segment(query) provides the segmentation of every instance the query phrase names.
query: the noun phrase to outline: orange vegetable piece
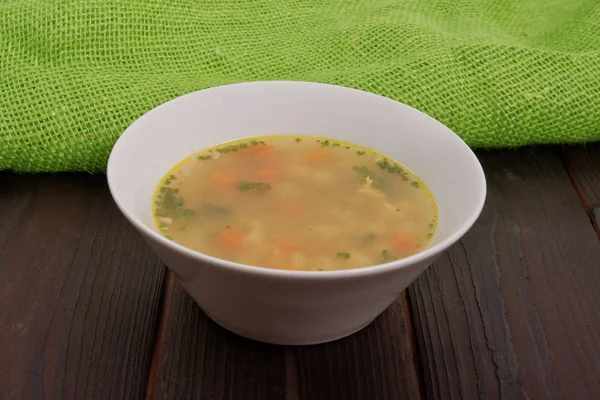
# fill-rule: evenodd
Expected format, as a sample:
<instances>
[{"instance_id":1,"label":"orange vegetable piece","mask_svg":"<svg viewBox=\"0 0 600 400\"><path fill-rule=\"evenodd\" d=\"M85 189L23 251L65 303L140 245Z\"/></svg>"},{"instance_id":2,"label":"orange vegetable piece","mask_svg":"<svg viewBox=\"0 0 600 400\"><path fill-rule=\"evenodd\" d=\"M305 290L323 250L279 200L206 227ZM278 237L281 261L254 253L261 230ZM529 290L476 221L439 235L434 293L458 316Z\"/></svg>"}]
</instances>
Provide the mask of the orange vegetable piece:
<instances>
[{"instance_id":1,"label":"orange vegetable piece","mask_svg":"<svg viewBox=\"0 0 600 400\"><path fill-rule=\"evenodd\" d=\"M213 172L210 178L210 181L213 186L222 188L225 187L234 187L238 183L239 177L238 173L232 171L222 170L218 170Z\"/></svg>"},{"instance_id":2,"label":"orange vegetable piece","mask_svg":"<svg viewBox=\"0 0 600 400\"><path fill-rule=\"evenodd\" d=\"M322 165L326 163L329 158L329 155L326 149L322 148L318 148L320 149L313 150L308 153L308 160L307 160L310 165Z\"/></svg>"},{"instance_id":3,"label":"orange vegetable piece","mask_svg":"<svg viewBox=\"0 0 600 400\"><path fill-rule=\"evenodd\" d=\"M259 170L258 175L258 181L263 182L272 182L278 180L281 174L280 170L272 168L268 168L270 169L265 169Z\"/></svg>"},{"instance_id":4,"label":"orange vegetable piece","mask_svg":"<svg viewBox=\"0 0 600 400\"><path fill-rule=\"evenodd\" d=\"M410 235L404 234L396 234L392 239L392 243L394 247L399 250L406 251L414 251L417 247L417 243L414 237Z\"/></svg>"},{"instance_id":5,"label":"orange vegetable piece","mask_svg":"<svg viewBox=\"0 0 600 400\"><path fill-rule=\"evenodd\" d=\"M290 239L283 238L275 241L275 246L284 254L288 255L300 249L301 247L299 243L295 241Z\"/></svg>"},{"instance_id":6,"label":"orange vegetable piece","mask_svg":"<svg viewBox=\"0 0 600 400\"><path fill-rule=\"evenodd\" d=\"M218 242L221 246L232 249L236 249L242 246L245 238L244 232L240 228L231 227L220 232L218 236Z\"/></svg>"},{"instance_id":7,"label":"orange vegetable piece","mask_svg":"<svg viewBox=\"0 0 600 400\"><path fill-rule=\"evenodd\" d=\"M267 158L272 156L273 154L273 147L269 145L257 144L259 145L254 145L249 147L247 151L248 153L249 154L257 158Z\"/></svg>"},{"instance_id":8,"label":"orange vegetable piece","mask_svg":"<svg viewBox=\"0 0 600 400\"><path fill-rule=\"evenodd\" d=\"M303 212L303 208L299 204L294 202L289 202L291 203L285 203L283 206L283 212L287 217L291 218L295 218L299 217L302 213Z\"/></svg>"}]
</instances>

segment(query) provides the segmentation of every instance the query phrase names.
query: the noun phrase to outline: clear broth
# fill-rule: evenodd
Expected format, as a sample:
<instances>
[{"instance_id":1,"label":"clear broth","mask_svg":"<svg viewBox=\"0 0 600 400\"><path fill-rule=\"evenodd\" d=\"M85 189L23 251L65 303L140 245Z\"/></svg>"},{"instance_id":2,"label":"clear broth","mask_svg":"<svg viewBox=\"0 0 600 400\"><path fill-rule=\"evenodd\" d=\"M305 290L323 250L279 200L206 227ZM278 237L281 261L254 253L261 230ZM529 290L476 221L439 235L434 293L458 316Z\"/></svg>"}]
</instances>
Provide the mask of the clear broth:
<instances>
[{"instance_id":1,"label":"clear broth","mask_svg":"<svg viewBox=\"0 0 600 400\"><path fill-rule=\"evenodd\" d=\"M154 198L155 223L159 231L168 238L193 250L222 259L258 267L303 271L335 270L367 267L410 256L426 248L434 234L437 224L437 208L431 193L422 181L401 164L371 150L347 143L329 139L301 136L267 136L229 142L200 152L179 163L161 181Z\"/></svg>"}]
</instances>

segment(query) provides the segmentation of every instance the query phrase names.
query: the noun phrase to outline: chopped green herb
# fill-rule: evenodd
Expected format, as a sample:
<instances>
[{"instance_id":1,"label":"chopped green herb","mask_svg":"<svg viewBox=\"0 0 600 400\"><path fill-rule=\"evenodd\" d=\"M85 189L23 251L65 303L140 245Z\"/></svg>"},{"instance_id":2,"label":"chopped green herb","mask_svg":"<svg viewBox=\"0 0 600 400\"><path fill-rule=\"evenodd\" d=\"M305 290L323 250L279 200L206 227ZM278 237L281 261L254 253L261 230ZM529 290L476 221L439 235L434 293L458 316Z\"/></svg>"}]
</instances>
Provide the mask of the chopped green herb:
<instances>
[{"instance_id":1,"label":"chopped green herb","mask_svg":"<svg viewBox=\"0 0 600 400\"><path fill-rule=\"evenodd\" d=\"M386 158L384 158L382 159L376 163L379 168L382 169L386 170L392 166Z\"/></svg>"},{"instance_id":2,"label":"chopped green herb","mask_svg":"<svg viewBox=\"0 0 600 400\"><path fill-rule=\"evenodd\" d=\"M171 184L171 180L170 179L166 179L168 180L165 180L164 184L166 185L170 185Z\"/></svg>"},{"instance_id":3,"label":"chopped green herb","mask_svg":"<svg viewBox=\"0 0 600 400\"><path fill-rule=\"evenodd\" d=\"M165 235L163 236L169 240L173 241L173 238L172 237L168 235Z\"/></svg>"},{"instance_id":4,"label":"chopped green herb","mask_svg":"<svg viewBox=\"0 0 600 400\"><path fill-rule=\"evenodd\" d=\"M202 214L206 216L215 216L222 217L227 215L231 212L230 208L226 207L219 206L209 203L203 203L202 208Z\"/></svg>"},{"instance_id":5,"label":"chopped green herb","mask_svg":"<svg viewBox=\"0 0 600 400\"><path fill-rule=\"evenodd\" d=\"M322 145L322 147L324 147L330 145L330 144L329 140L318 140L316 141Z\"/></svg>"},{"instance_id":6,"label":"chopped green herb","mask_svg":"<svg viewBox=\"0 0 600 400\"><path fill-rule=\"evenodd\" d=\"M218 148L217 151L217 152L222 153L228 153L233 151L234 152L238 150L237 147L230 145L222 148Z\"/></svg>"},{"instance_id":7,"label":"chopped green herb","mask_svg":"<svg viewBox=\"0 0 600 400\"><path fill-rule=\"evenodd\" d=\"M345 146L346 149L350 149L350 147L349 146Z\"/></svg>"},{"instance_id":8,"label":"chopped green herb","mask_svg":"<svg viewBox=\"0 0 600 400\"><path fill-rule=\"evenodd\" d=\"M356 155L361 156L365 154L365 151L356 151Z\"/></svg>"},{"instance_id":9,"label":"chopped green herb","mask_svg":"<svg viewBox=\"0 0 600 400\"><path fill-rule=\"evenodd\" d=\"M212 159L212 157L210 156L206 156L200 155L202 156L197 156L197 159L200 160L205 160Z\"/></svg>"},{"instance_id":10,"label":"chopped green herb","mask_svg":"<svg viewBox=\"0 0 600 400\"><path fill-rule=\"evenodd\" d=\"M383 159L377 162L378 167L383 170L387 170L390 173L401 174L404 172L402 168L398 165L395 163L390 163L388 159L387 158L383 158Z\"/></svg>"},{"instance_id":11,"label":"chopped green herb","mask_svg":"<svg viewBox=\"0 0 600 400\"><path fill-rule=\"evenodd\" d=\"M159 225L159 229L164 230L164 229L169 227L169 224L162 222Z\"/></svg>"},{"instance_id":12,"label":"chopped green herb","mask_svg":"<svg viewBox=\"0 0 600 400\"><path fill-rule=\"evenodd\" d=\"M380 190L384 190L387 186L387 181L377 178L372 180L374 181L373 182L372 186L376 189Z\"/></svg>"},{"instance_id":13,"label":"chopped green herb","mask_svg":"<svg viewBox=\"0 0 600 400\"><path fill-rule=\"evenodd\" d=\"M322 268L317 268L317 271L324 271L324 269Z\"/></svg>"},{"instance_id":14,"label":"chopped green herb","mask_svg":"<svg viewBox=\"0 0 600 400\"><path fill-rule=\"evenodd\" d=\"M251 145L255 146L259 144L258 141L254 140L251 140L250 143Z\"/></svg>"},{"instance_id":15,"label":"chopped green herb","mask_svg":"<svg viewBox=\"0 0 600 400\"><path fill-rule=\"evenodd\" d=\"M168 179L172 180L176 180L177 178L176 176L171 174Z\"/></svg>"},{"instance_id":16,"label":"chopped green herb","mask_svg":"<svg viewBox=\"0 0 600 400\"><path fill-rule=\"evenodd\" d=\"M271 183L254 182L240 181L238 184L238 188L239 190L252 192L259 193L263 193L271 189Z\"/></svg>"},{"instance_id":17,"label":"chopped green herb","mask_svg":"<svg viewBox=\"0 0 600 400\"><path fill-rule=\"evenodd\" d=\"M259 141L259 144L264 145L266 145L266 142L264 141Z\"/></svg>"},{"instance_id":18,"label":"chopped green herb","mask_svg":"<svg viewBox=\"0 0 600 400\"><path fill-rule=\"evenodd\" d=\"M332 146L337 147L341 146L340 145L340 143L333 143Z\"/></svg>"},{"instance_id":19,"label":"chopped green herb","mask_svg":"<svg viewBox=\"0 0 600 400\"><path fill-rule=\"evenodd\" d=\"M370 171L367 167L363 166L353 166L352 168L360 177L362 181L371 175Z\"/></svg>"},{"instance_id":20,"label":"chopped green herb","mask_svg":"<svg viewBox=\"0 0 600 400\"><path fill-rule=\"evenodd\" d=\"M350 254L349 253L341 252L336 254L338 255L337 256L345 259L349 259L350 258Z\"/></svg>"},{"instance_id":21,"label":"chopped green herb","mask_svg":"<svg viewBox=\"0 0 600 400\"><path fill-rule=\"evenodd\" d=\"M173 209L171 213L171 217L175 219L190 217L194 216L196 215L196 211L192 209Z\"/></svg>"},{"instance_id":22,"label":"chopped green herb","mask_svg":"<svg viewBox=\"0 0 600 400\"><path fill-rule=\"evenodd\" d=\"M216 148L217 152L222 153L236 152L241 149L244 149L248 147L248 143L240 143L236 144L228 145L227 146L220 148ZM253 144L255 143L250 142Z\"/></svg>"},{"instance_id":23,"label":"chopped green herb","mask_svg":"<svg viewBox=\"0 0 600 400\"><path fill-rule=\"evenodd\" d=\"M375 241L376 237L376 235L375 234L371 232L371 233L364 234L361 240L362 243L366 245L371 244Z\"/></svg>"},{"instance_id":24,"label":"chopped green herb","mask_svg":"<svg viewBox=\"0 0 600 400\"><path fill-rule=\"evenodd\" d=\"M416 188L419 188L420 186L419 182L415 181L412 181L411 183L411 187L412 186Z\"/></svg>"},{"instance_id":25,"label":"chopped green herb","mask_svg":"<svg viewBox=\"0 0 600 400\"><path fill-rule=\"evenodd\" d=\"M167 186L163 186L159 189L159 193L156 200L156 206L155 215L158 217L168 217L170 212L174 212L174 210L177 210L183 206L185 202L182 196L177 196L180 190Z\"/></svg>"},{"instance_id":26,"label":"chopped green herb","mask_svg":"<svg viewBox=\"0 0 600 400\"><path fill-rule=\"evenodd\" d=\"M302 139L301 138L297 138L294 140L298 143L301 142Z\"/></svg>"},{"instance_id":27,"label":"chopped green herb","mask_svg":"<svg viewBox=\"0 0 600 400\"><path fill-rule=\"evenodd\" d=\"M248 190L248 191L252 189L252 188L249 182L241 181L238 184L238 189L240 190L244 190L244 191Z\"/></svg>"},{"instance_id":28,"label":"chopped green herb","mask_svg":"<svg viewBox=\"0 0 600 400\"><path fill-rule=\"evenodd\" d=\"M187 225L183 225L181 226L180 226L179 230L181 231L185 231L187 229Z\"/></svg>"},{"instance_id":29,"label":"chopped green herb","mask_svg":"<svg viewBox=\"0 0 600 400\"><path fill-rule=\"evenodd\" d=\"M226 226L226 229L231 229L231 226Z\"/></svg>"},{"instance_id":30,"label":"chopped green herb","mask_svg":"<svg viewBox=\"0 0 600 400\"><path fill-rule=\"evenodd\" d=\"M392 261L397 260L397 256L390 254L388 250L383 250L381 253L381 257L384 262L388 262Z\"/></svg>"},{"instance_id":31,"label":"chopped green herb","mask_svg":"<svg viewBox=\"0 0 600 400\"><path fill-rule=\"evenodd\" d=\"M433 233L428 233L427 236L428 240L429 239L433 237Z\"/></svg>"},{"instance_id":32,"label":"chopped green herb","mask_svg":"<svg viewBox=\"0 0 600 400\"><path fill-rule=\"evenodd\" d=\"M434 223L430 223L429 226L429 228L433 228L434 227Z\"/></svg>"}]
</instances>

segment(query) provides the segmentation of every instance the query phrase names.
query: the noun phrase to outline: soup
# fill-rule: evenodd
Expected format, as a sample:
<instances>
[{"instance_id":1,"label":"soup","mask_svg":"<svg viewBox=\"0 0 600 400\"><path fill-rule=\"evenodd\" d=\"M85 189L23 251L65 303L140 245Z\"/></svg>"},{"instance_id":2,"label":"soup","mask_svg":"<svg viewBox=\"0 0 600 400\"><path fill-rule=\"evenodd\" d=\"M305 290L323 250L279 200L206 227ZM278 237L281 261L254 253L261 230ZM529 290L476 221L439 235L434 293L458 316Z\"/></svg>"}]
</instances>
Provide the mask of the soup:
<instances>
[{"instance_id":1,"label":"soup","mask_svg":"<svg viewBox=\"0 0 600 400\"><path fill-rule=\"evenodd\" d=\"M366 267L388 262L412 255L424 249L432 238L436 228L437 210L433 197L422 181L400 164L371 150L331 139L309 137L269 136L225 143L192 156L175 166L161 181L154 198L154 215L157 228L166 237L190 249L222 259L253 266L287 270L324 271Z\"/></svg>"}]
</instances>

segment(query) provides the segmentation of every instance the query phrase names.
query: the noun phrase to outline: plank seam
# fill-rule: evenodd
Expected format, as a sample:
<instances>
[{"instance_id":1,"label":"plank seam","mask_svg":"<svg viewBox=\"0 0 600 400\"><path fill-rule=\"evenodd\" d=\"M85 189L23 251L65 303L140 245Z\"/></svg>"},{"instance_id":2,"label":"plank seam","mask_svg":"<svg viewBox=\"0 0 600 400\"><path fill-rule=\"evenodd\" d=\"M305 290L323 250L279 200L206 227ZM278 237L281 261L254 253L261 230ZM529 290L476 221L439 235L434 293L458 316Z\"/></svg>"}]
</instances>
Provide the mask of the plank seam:
<instances>
[{"instance_id":1,"label":"plank seam","mask_svg":"<svg viewBox=\"0 0 600 400\"><path fill-rule=\"evenodd\" d=\"M151 366L147 385L146 400L151 400L158 399L158 395L159 381L162 370L162 366L165 354L164 352L168 327L170 310L173 294L175 278L173 274L167 270L163 286L161 300L159 305L160 317L157 321L155 338L152 355Z\"/></svg>"}]
</instances>

